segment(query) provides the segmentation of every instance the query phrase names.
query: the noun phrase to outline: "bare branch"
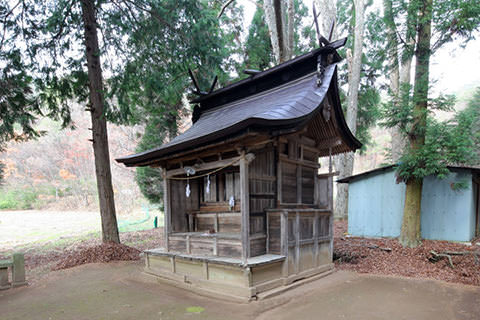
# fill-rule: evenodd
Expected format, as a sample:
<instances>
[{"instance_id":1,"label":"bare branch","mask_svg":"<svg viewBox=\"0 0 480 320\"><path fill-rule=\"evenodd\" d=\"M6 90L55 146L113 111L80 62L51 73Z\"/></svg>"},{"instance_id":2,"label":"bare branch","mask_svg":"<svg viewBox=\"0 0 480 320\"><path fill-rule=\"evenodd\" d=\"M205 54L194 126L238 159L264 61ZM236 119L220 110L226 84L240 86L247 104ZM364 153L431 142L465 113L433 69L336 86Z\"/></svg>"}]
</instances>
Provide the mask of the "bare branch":
<instances>
[{"instance_id":1,"label":"bare branch","mask_svg":"<svg viewBox=\"0 0 480 320\"><path fill-rule=\"evenodd\" d=\"M229 0L223 4L221 9L217 17L218 18L220 18L228 6L236 0Z\"/></svg>"}]
</instances>

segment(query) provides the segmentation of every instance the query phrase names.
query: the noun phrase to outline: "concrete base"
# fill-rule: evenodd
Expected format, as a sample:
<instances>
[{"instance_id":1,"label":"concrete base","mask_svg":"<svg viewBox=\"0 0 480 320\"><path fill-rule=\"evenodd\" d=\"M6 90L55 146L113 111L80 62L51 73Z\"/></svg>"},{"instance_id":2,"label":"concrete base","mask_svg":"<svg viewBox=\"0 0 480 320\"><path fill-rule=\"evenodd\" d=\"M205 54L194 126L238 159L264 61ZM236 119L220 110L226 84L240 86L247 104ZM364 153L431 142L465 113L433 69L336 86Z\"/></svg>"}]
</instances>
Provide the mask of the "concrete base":
<instances>
[{"instance_id":1,"label":"concrete base","mask_svg":"<svg viewBox=\"0 0 480 320\"><path fill-rule=\"evenodd\" d=\"M247 302L262 297L267 297L297 286L306 278L317 278L316 276L330 272L334 268L331 263L305 270L297 274L285 274L285 264L289 262L283 256L269 254L251 258L244 262L239 259L222 257L202 256L195 256L169 252L158 249L145 251L145 273L155 276L158 280L199 293L228 300Z\"/></svg>"},{"instance_id":2,"label":"concrete base","mask_svg":"<svg viewBox=\"0 0 480 320\"><path fill-rule=\"evenodd\" d=\"M14 282L10 285L14 288L28 285L28 282L26 281L22 282Z\"/></svg>"}]
</instances>

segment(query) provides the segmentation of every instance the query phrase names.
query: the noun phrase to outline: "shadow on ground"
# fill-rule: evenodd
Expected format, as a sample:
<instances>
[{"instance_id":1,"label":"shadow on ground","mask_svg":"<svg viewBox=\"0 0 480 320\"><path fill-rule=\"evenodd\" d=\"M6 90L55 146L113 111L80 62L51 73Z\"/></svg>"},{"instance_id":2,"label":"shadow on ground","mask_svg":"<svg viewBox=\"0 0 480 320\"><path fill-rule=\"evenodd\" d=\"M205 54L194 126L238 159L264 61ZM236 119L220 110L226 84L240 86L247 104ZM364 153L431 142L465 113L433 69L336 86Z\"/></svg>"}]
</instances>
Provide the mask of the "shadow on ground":
<instances>
[{"instance_id":1,"label":"shadow on ground","mask_svg":"<svg viewBox=\"0 0 480 320\"><path fill-rule=\"evenodd\" d=\"M480 312L480 288L470 286L447 284L439 281L363 275L347 272L337 272L327 277L305 285L273 298L248 304L233 303L196 295L187 291L156 282L141 273L142 265L137 262L116 262L107 264L92 264L52 273L49 278L29 287L0 291L0 319L6 319L152 319L297 319L446 319L477 319Z\"/></svg>"}]
</instances>

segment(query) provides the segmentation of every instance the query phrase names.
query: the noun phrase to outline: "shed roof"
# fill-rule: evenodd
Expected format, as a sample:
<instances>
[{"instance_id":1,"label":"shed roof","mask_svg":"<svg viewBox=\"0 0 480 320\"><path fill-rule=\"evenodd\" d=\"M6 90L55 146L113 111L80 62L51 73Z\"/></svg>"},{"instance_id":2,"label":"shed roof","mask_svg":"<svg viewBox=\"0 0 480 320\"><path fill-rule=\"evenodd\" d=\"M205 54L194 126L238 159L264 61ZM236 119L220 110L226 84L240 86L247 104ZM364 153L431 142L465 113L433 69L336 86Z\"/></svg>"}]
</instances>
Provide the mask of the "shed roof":
<instances>
[{"instance_id":1,"label":"shed roof","mask_svg":"<svg viewBox=\"0 0 480 320\"><path fill-rule=\"evenodd\" d=\"M393 170L398 165L394 164L384 166L358 174L350 176L340 179L336 180L336 182L341 183L349 183L355 180L356 181L378 174L382 174L387 171ZM480 173L480 166L455 165L451 165L446 168L453 171L464 170L468 170L476 173Z\"/></svg>"},{"instance_id":2,"label":"shed roof","mask_svg":"<svg viewBox=\"0 0 480 320\"><path fill-rule=\"evenodd\" d=\"M224 88L216 91L209 95L197 100L202 104L199 119L186 131L160 147L140 153L117 159L118 162L123 163L127 166L136 166L149 165L156 159L184 151L190 148L209 144L239 133L251 128L266 130L273 129L278 130L295 127L305 123L317 114L325 97L329 91L333 92L333 100L338 99L338 91L336 73L336 62L326 66L320 87L317 85L318 75L316 71L316 62L318 57L324 50L317 49L308 54L290 61L280 66L274 67L275 72L268 70L256 75L256 80L273 76L260 92L252 94L238 89L242 84L251 86L258 91L259 80L241 81L239 85L230 85L228 91ZM345 122L339 101L334 101L333 106L336 122L335 129L342 138L342 144L336 147L335 153L354 150L360 147L361 143L353 136ZM303 75L299 74L296 68L301 66ZM223 105L221 101L230 101ZM277 81L283 82L278 85Z\"/></svg>"}]
</instances>

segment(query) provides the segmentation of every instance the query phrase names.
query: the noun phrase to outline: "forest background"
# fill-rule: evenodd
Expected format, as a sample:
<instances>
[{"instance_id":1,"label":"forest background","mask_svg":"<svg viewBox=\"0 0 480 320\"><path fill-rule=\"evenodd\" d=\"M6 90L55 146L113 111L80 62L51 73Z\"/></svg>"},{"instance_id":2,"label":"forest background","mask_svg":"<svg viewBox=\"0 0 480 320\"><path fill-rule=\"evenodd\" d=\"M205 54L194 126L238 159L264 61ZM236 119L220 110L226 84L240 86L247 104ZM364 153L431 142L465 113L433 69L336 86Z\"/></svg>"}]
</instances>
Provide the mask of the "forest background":
<instances>
[{"instance_id":1,"label":"forest background","mask_svg":"<svg viewBox=\"0 0 480 320\"><path fill-rule=\"evenodd\" d=\"M81 210L98 211L98 204L93 151L88 140L91 136L89 115L85 110L85 104L70 101L72 123L75 128L63 128L62 123L46 117L39 117L35 123L35 129L46 133L35 139L27 141L9 141L0 156L3 167L3 177L0 195L0 209ZM112 160L141 149L146 149L169 139L169 135L180 133L190 126L191 108L187 102L187 96L180 93L181 101L175 105L173 130L163 122L158 122L155 117L165 117L154 112L140 121L123 124L111 122L108 126L110 154L112 169L112 178L117 214L125 215L154 200L158 190L145 189L145 184L156 185L156 179L151 182L144 180L154 175L151 171L141 172L121 166ZM224 57L220 82L224 84L244 76L241 71L246 68L264 69L275 64L264 16L259 2L238 0L226 7L220 26L227 37L225 44L229 50ZM460 41L450 42L435 54L431 63L432 92L456 95L455 107L448 112L440 111L434 115L441 120L452 119L457 112L465 109L475 95L476 87L480 85L480 40L473 40L466 44ZM386 35L382 31L383 4L379 2L365 3L366 13L364 85L369 84L368 76L375 77L370 87L375 88L379 100L372 104L372 110L362 105L363 110L376 113L388 99L388 79L385 71L388 64L382 39ZM376 114L373 120L363 127L365 132L360 134L365 145L365 149L355 155L354 173L372 169L390 161L391 135L389 130L380 126ZM295 48L293 56L310 51L317 45L313 24L310 1L298 1L295 20ZM342 56L348 56L348 47L353 45L354 17L353 1L337 1L337 36L350 36L349 44ZM340 65L343 88L347 93L348 58ZM211 5L209 9L218 11L225 3L220 2ZM145 139L155 131L159 133L154 139ZM374 59L380 59L380 64L371 66ZM188 85L182 84L185 93L189 92Z\"/></svg>"}]
</instances>

